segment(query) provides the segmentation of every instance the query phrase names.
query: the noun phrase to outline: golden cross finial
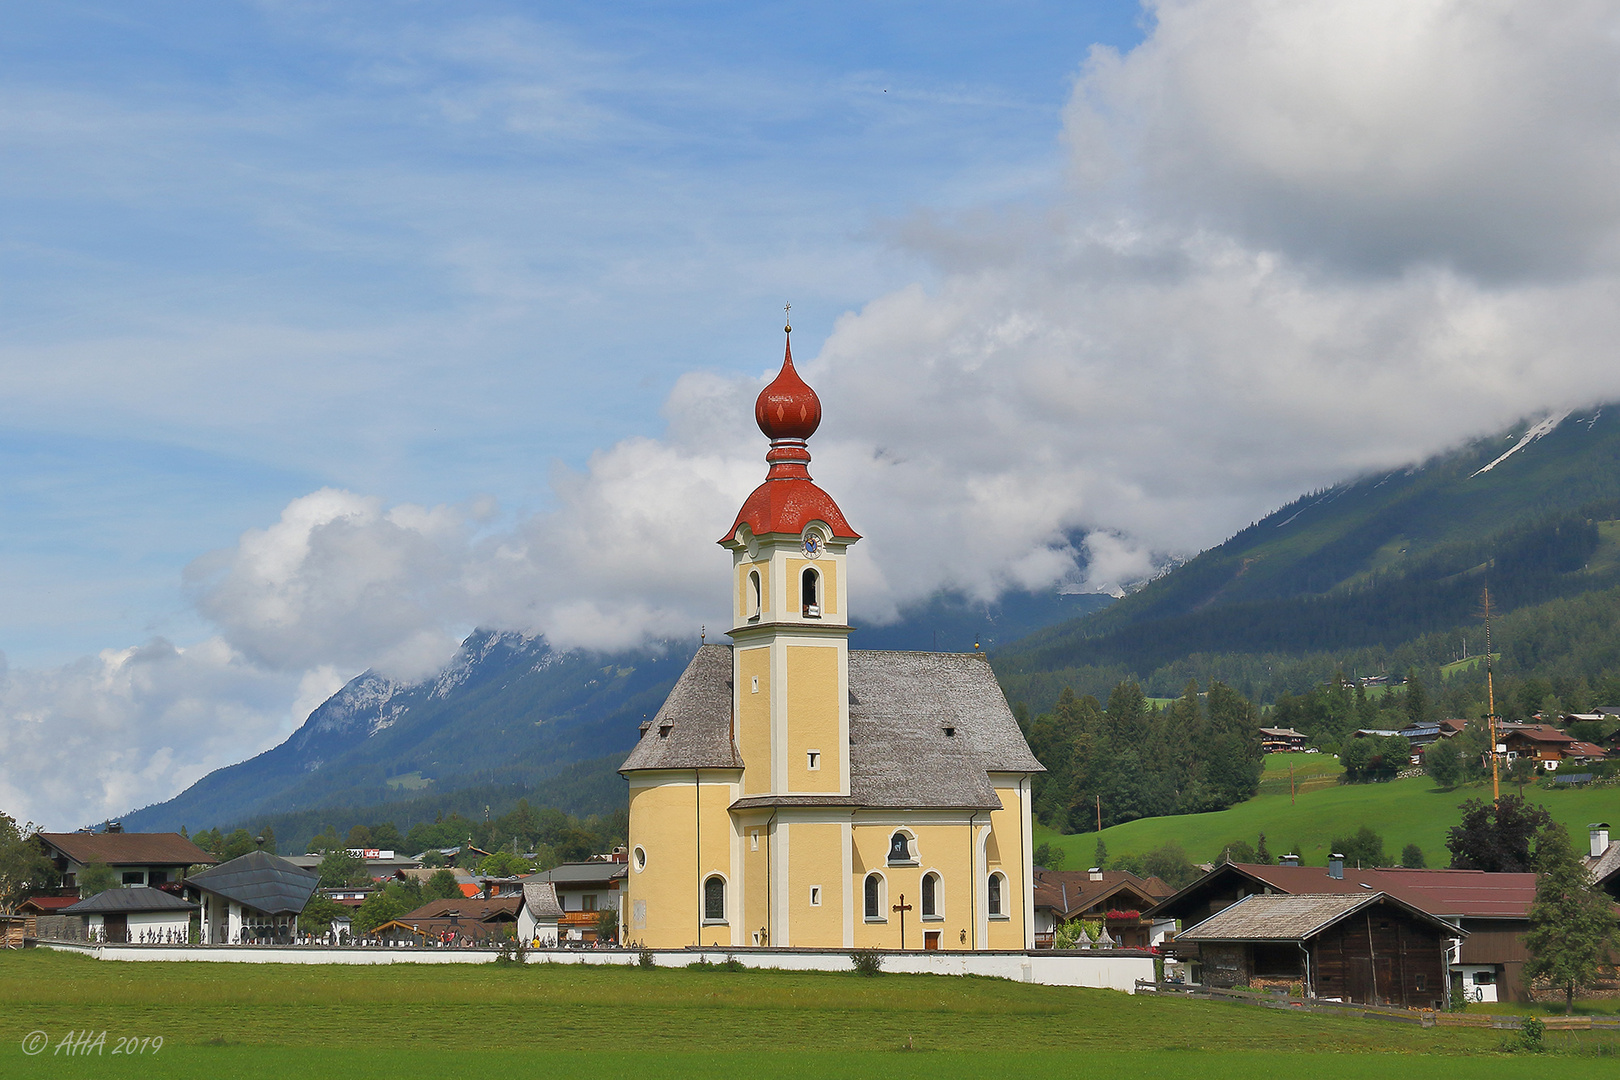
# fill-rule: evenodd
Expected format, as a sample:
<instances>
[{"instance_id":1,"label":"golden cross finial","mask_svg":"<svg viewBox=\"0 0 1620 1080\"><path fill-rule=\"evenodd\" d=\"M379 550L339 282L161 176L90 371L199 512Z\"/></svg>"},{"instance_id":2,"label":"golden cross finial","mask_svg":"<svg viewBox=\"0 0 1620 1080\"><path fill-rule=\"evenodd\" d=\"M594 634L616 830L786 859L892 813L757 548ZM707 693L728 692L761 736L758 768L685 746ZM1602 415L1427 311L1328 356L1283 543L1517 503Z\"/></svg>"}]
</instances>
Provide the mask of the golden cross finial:
<instances>
[{"instance_id":1,"label":"golden cross finial","mask_svg":"<svg viewBox=\"0 0 1620 1080\"><path fill-rule=\"evenodd\" d=\"M791 307L791 303L787 303L784 305L784 309L786 316L786 324L784 328L786 333L791 333L791 321L790 317Z\"/></svg>"}]
</instances>

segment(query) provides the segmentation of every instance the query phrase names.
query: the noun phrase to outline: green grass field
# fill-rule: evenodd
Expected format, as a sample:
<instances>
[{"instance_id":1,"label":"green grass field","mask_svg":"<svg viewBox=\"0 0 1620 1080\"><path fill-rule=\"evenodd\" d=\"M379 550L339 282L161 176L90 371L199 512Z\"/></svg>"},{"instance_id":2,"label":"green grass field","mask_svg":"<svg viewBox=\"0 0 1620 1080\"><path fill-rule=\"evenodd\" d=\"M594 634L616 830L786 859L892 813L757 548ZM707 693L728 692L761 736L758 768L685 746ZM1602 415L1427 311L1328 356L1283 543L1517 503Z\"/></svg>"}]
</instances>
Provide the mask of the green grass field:
<instances>
[{"instance_id":1,"label":"green grass field","mask_svg":"<svg viewBox=\"0 0 1620 1080\"><path fill-rule=\"evenodd\" d=\"M1489 782L1442 792L1426 776L1363 786L1338 784L1339 766L1331 754L1267 754L1259 795L1243 804L1215 813L1142 819L1107 829L1101 834L1110 855L1141 854L1172 840L1181 843L1195 863L1217 860L1225 845L1242 838L1253 845L1262 831L1274 856L1296 849L1308 865L1325 865L1331 841L1366 825L1383 836L1386 852L1397 860L1404 845L1415 842L1423 849L1429 866L1445 866L1450 858L1443 844L1448 829L1460 822L1459 806L1468 798L1491 799ZM1620 820L1620 787L1550 790L1532 786L1525 790L1527 800L1541 803L1569 830L1578 848L1584 847L1588 822ZM1098 833L1063 835L1037 825L1035 843L1049 842L1066 850L1064 869L1092 866ZM1298 794L1290 801L1288 766L1293 765ZM1504 783L1503 793L1516 793L1518 788Z\"/></svg>"},{"instance_id":2,"label":"green grass field","mask_svg":"<svg viewBox=\"0 0 1620 1080\"><path fill-rule=\"evenodd\" d=\"M1090 1071L1111 1066L1234 1078L1301 1069L1322 1077L1528 1077L1548 1062L1500 1053L1501 1032L1418 1028L1404 1024L970 978L670 969L601 968L576 965L322 967L193 963L117 963L35 949L0 954L0 1076L321 1077L464 1075L511 1067L528 1076L549 1068L593 1076L715 1076L727 1069L768 1076L803 1072L826 1076L943 1077ZM51 1048L75 1029L108 1032L104 1053L89 1058L54 1055ZM1615 1040L1577 1031L1550 1036L1556 1049L1593 1054ZM122 1036L163 1037L162 1050L131 1058L109 1053ZM44 1031L48 1049L34 1057L21 1052L25 1037Z\"/></svg>"}]
</instances>

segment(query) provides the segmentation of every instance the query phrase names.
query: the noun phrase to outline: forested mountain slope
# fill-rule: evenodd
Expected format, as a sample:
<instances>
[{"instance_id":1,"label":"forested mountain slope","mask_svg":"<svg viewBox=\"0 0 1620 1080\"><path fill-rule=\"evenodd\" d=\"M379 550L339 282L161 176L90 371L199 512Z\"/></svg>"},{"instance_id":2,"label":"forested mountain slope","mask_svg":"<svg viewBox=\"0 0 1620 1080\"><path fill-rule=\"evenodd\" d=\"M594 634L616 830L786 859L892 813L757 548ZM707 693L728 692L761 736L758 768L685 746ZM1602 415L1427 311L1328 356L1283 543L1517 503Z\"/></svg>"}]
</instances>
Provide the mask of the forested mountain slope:
<instances>
[{"instance_id":1,"label":"forested mountain slope","mask_svg":"<svg viewBox=\"0 0 1620 1080\"><path fill-rule=\"evenodd\" d=\"M1620 409L1607 408L1525 424L1417 466L1341 484L1292 503L1101 612L1038 632L996 654L996 666L1011 697L1045 709L1064 683L1097 694L1124 677L1146 679L1157 670L1199 667L1198 658L1266 655L1273 671L1278 658L1382 649L1476 623L1482 588L1488 584L1498 610L1505 612L1620 584Z\"/></svg>"},{"instance_id":2,"label":"forested mountain slope","mask_svg":"<svg viewBox=\"0 0 1620 1080\"><path fill-rule=\"evenodd\" d=\"M607 795L618 795L617 761L635 741L641 719L654 713L690 657L693 645L610 655L552 650L540 637L480 630L470 635L449 667L429 679L404 686L369 671L355 679L315 711L288 741L247 761L213 772L173 799L126 815L124 822L133 831L234 824L311 808L431 800L467 788L543 795L552 781L566 789L565 809L591 810ZM589 762L591 775L582 781L575 769Z\"/></svg>"}]
</instances>

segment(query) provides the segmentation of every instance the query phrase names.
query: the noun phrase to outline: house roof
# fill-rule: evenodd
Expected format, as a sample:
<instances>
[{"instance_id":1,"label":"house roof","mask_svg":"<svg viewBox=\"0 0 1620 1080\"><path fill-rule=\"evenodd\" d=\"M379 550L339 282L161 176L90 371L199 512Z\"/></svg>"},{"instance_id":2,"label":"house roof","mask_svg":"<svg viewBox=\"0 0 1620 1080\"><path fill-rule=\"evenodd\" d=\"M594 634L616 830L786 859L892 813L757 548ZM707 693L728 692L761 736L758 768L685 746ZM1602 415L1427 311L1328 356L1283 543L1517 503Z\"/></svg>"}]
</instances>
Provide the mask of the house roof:
<instances>
[{"instance_id":1,"label":"house roof","mask_svg":"<svg viewBox=\"0 0 1620 1080\"><path fill-rule=\"evenodd\" d=\"M146 886L127 888L113 888L59 911L64 915L77 915L166 911L187 911L196 909L197 905L162 890Z\"/></svg>"},{"instance_id":2,"label":"house roof","mask_svg":"<svg viewBox=\"0 0 1620 1080\"><path fill-rule=\"evenodd\" d=\"M1583 861L1587 867L1594 884L1602 885L1620 872L1620 841L1612 841L1599 857L1594 859L1589 856L1583 857Z\"/></svg>"},{"instance_id":3,"label":"house roof","mask_svg":"<svg viewBox=\"0 0 1620 1080\"><path fill-rule=\"evenodd\" d=\"M1535 742L1553 744L1567 744L1575 741L1572 736L1550 725L1542 724L1513 726L1502 733L1504 740L1517 736Z\"/></svg>"},{"instance_id":4,"label":"house roof","mask_svg":"<svg viewBox=\"0 0 1620 1080\"><path fill-rule=\"evenodd\" d=\"M319 875L299 867L280 857L261 851L254 851L187 878L186 884L224 897L266 914L296 914L303 910L318 885Z\"/></svg>"},{"instance_id":5,"label":"house roof","mask_svg":"<svg viewBox=\"0 0 1620 1080\"><path fill-rule=\"evenodd\" d=\"M404 923L418 922L423 920L456 918L469 922L509 921L515 917L523 898L519 894L492 898L448 898L431 901L419 908L400 916L397 922Z\"/></svg>"},{"instance_id":6,"label":"house roof","mask_svg":"<svg viewBox=\"0 0 1620 1080\"><path fill-rule=\"evenodd\" d=\"M549 882L529 880L524 883L520 910L527 910L532 919L541 922L552 922L562 917L563 910L557 898L553 884Z\"/></svg>"},{"instance_id":7,"label":"house roof","mask_svg":"<svg viewBox=\"0 0 1620 1080\"><path fill-rule=\"evenodd\" d=\"M1275 738L1297 738L1304 739L1309 737L1303 733L1291 728L1280 728L1262 727L1258 729L1262 736L1271 736Z\"/></svg>"},{"instance_id":8,"label":"house roof","mask_svg":"<svg viewBox=\"0 0 1620 1080\"><path fill-rule=\"evenodd\" d=\"M1225 863L1154 907L1151 913L1172 915L1189 910L1201 894L1212 888L1222 888L1234 878L1245 880L1257 890L1267 888L1288 895L1324 894L1364 895L1382 891L1435 916L1488 919L1526 920L1535 897L1536 877L1535 873L1492 873L1470 870L1389 868L1361 870L1345 867L1342 879L1331 878L1325 868Z\"/></svg>"},{"instance_id":9,"label":"house roof","mask_svg":"<svg viewBox=\"0 0 1620 1080\"><path fill-rule=\"evenodd\" d=\"M18 906L19 913L48 914L58 914L62 909L81 902L78 896L40 896L29 898Z\"/></svg>"},{"instance_id":10,"label":"house roof","mask_svg":"<svg viewBox=\"0 0 1620 1080\"><path fill-rule=\"evenodd\" d=\"M1606 757L1606 751L1595 744L1583 741L1572 741L1567 745L1563 747L1563 752L1567 755L1582 757L1588 757L1601 758Z\"/></svg>"},{"instance_id":11,"label":"house roof","mask_svg":"<svg viewBox=\"0 0 1620 1080\"><path fill-rule=\"evenodd\" d=\"M178 833L99 833L75 832L71 833L39 833L35 835L47 845L76 863L83 865L100 862L110 866L183 866L218 863L217 859Z\"/></svg>"},{"instance_id":12,"label":"house roof","mask_svg":"<svg viewBox=\"0 0 1620 1080\"><path fill-rule=\"evenodd\" d=\"M602 861L588 861L573 863L565 863L551 869L522 878L525 884L532 882L547 882L564 885L606 884L617 878L627 877L628 864Z\"/></svg>"},{"instance_id":13,"label":"house roof","mask_svg":"<svg viewBox=\"0 0 1620 1080\"><path fill-rule=\"evenodd\" d=\"M1051 909L1067 919L1109 900L1130 898L1130 906L1143 911L1175 891L1157 877L1143 878L1126 871L1102 871L1102 881L1091 880L1089 871L1065 871L1035 870L1034 907Z\"/></svg>"},{"instance_id":14,"label":"house roof","mask_svg":"<svg viewBox=\"0 0 1620 1080\"><path fill-rule=\"evenodd\" d=\"M1177 936L1176 941L1302 941L1311 938L1363 909L1384 905L1393 906L1443 931L1447 936L1460 937L1467 933L1384 892L1359 895L1333 894L1257 894L1244 898Z\"/></svg>"},{"instance_id":15,"label":"house roof","mask_svg":"<svg viewBox=\"0 0 1620 1080\"><path fill-rule=\"evenodd\" d=\"M740 800L732 807L816 805L889 808L951 808L996 809L1001 805L987 774L994 772L1030 773L1044 770L1029 749L987 662L981 655L853 650L849 654L851 795L753 797ZM732 662L730 645L702 646L620 770L742 767L732 739Z\"/></svg>"}]
</instances>

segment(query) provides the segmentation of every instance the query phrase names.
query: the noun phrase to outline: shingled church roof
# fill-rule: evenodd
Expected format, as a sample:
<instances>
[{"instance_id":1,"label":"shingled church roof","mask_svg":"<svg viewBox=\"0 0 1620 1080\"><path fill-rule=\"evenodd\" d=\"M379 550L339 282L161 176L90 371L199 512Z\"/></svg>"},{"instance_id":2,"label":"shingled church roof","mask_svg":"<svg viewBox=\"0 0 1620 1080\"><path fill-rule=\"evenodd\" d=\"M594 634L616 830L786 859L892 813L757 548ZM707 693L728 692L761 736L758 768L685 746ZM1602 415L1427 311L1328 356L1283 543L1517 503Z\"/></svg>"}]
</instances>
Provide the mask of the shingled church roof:
<instances>
[{"instance_id":1,"label":"shingled church roof","mask_svg":"<svg viewBox=\"0 0 1620 1080\"><path fill-rule=\"evenodd\" d=\"M987 774L994 772L1026 773L1044 771L1029 749L985 658L969 654L850 650L849 656L851 788L850 796L804 795L743 798L733 807L846 805L851 807L999 809L1001 805ZM732 646L710 645L701 647L619 771L742 767L732 736Z\"/></svg>"}]
</instances>

